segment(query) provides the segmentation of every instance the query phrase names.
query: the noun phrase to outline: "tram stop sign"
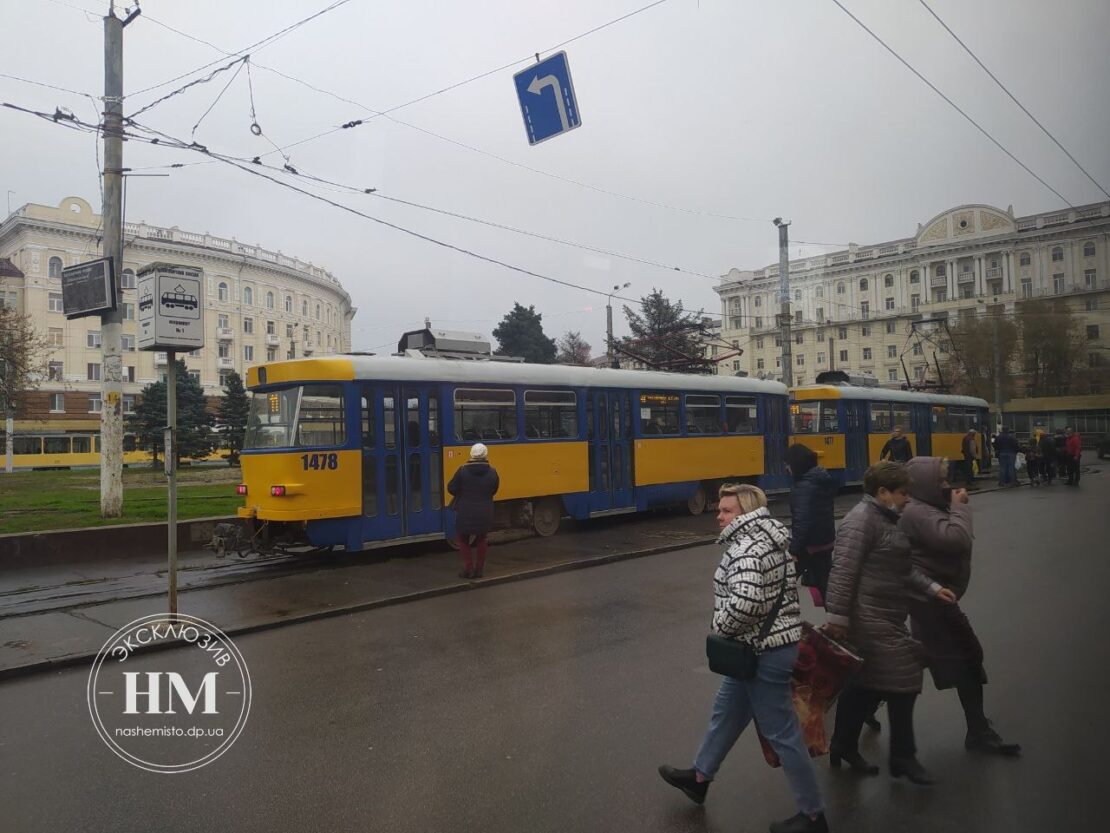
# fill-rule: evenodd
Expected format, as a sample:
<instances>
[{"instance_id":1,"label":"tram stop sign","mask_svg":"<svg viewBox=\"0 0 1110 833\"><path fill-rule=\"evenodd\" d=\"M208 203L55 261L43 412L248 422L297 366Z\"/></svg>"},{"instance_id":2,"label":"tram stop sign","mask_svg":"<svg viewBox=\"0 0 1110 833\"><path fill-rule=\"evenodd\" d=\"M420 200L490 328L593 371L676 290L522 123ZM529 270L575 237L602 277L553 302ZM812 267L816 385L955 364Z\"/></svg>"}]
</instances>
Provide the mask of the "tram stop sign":
<instances>
[{"instance_id":1,"label":"tram stop sign","mask_svg":"<svg viewBox=\"0 0 1110 833\"><path fill-rule=\"evenodd\" d=\"M102 258L62 269L61 277L64 315L69 319L101 314L100 313L117 309L118 295L114 277L113 262L111 258Z\"/></svg>"},{"instance_id":2,"label":"tram stop sign","mask_svg":"<svg viewBox=\"0 0 1110 833\"><path fill-rule=\"evenodd\" d=\"M166 351L192 351L204 346L203 301L202 287L204 278L203 271L192 267L160 263L154 263L139 270L137 282L139 335L137 340L139 349Z\"/></svg>"}]
</instances>

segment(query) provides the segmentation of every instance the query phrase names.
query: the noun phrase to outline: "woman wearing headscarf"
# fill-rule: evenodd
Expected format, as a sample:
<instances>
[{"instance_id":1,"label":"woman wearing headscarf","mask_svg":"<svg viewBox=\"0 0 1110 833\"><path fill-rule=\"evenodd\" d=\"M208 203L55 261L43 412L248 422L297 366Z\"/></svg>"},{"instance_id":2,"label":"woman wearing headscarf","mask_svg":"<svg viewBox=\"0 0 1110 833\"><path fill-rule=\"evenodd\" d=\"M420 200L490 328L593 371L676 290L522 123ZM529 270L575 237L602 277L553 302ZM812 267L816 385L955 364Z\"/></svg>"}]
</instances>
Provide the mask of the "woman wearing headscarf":
<instances>
[{"instance_id":1,"label":"woman wearing headscarf","mask_svg":"<svg viewBox=\"0 0 1110 833\"><path fill-rule=\"evenodd\" d=\"M792 701L791 679L801 636L800 609L793 561L787 551L789 534L783 525L769 516L765 494L754 485L726 484L720 488L718 522L721 533L717 542L726 548L714 577L714 610L711 628L717 635L746 643L759 655L754 678L746 679L724 677L717 695L707 732L689 770L664 765L658 768L663 779L698 804L704 803L708 788L722 762L753 717L782 762L799 812L788 820L770 825L771 833L827 833L822 797Z\"/></svg>"},{"instance_id":2,"label":"woman wearing headscarf","mask_svg":"<svg viewBox=\"0 0 1110 833\"><path fill-rule=\"evenodd\" d=\"M906 628L911 567L909 542L898 526L899 516L909 497L910 476L903 465L883 460L865 471L863 500L846 515L838 531L826 603L830 636L847 638L865 660L857 680L840 694L830 749L830 764L837 768L843 760L856 772L876 775L879 767L871 765L857 750L862 725L880 701L886 701L890 731L889 773L926 786L934 781L917 759L913 723L914 704L923 684L919 647Z\"/></svg>"},{"instance_id":3,"label":"woman wearing headscarf","mask_svg":"<svg viewBox=\"0 0 1110 833\"><path fill-rule=\"evenodd\" d=\"M456 513L456 541L464 559L464 569L459 575L464 579L479 578L483 575L488 533L492 530L494 523L494 497L499 487L499 477L496 470L488 463L488 448L480 442L471 447L469 461L457 470L448 485L448 491L454 498L451 505ZM471 545L476 548L476 563L472 560Z\"/></svg>"}]
</instances>

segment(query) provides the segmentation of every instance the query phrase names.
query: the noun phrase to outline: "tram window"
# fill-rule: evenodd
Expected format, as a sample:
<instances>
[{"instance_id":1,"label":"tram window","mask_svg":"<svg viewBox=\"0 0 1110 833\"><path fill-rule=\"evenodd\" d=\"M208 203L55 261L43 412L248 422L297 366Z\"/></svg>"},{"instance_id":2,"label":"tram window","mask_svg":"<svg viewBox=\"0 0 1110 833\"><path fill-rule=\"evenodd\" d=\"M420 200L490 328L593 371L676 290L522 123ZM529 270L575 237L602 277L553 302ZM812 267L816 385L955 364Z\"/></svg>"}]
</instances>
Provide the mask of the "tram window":
<instances>
[{"instance_id":1,"label":"tram window","mask_svg":"<svg viewBox=\"0 0 1110 833\"><path fill-rule=\"evenodd\" d=\"M620 439L620 433L621 417L620 398L617 396L613 396L611 401L612 415L612 431L611 435L613 439Z\"/></svg>"},{"instance_id":2,"label":"tram window","mask_svg":"<svg viewBox=\"0 0 1110 833\"><path fill-rule=\"evenodd\" d=\"M460 389L454 391L454 411L456 440L465 442L512 440L517 436L516 403L515 391L509 390Z\"/></svg>"},{"instance_id":3,"label":"tram window","mask_svg":"<svg viewBox=\"0 0 1110 833\"><path fill-rule=\"evenodd\" d=\"M391 449L396 447L396 412L394 396L383 396L383 422L384 442L386 449Z\"/></svg>"},{"instance_id":4,"label":"tram window","mask_svg":"<svg viewBox=\"0 0 1110 833\"><path fill-rule=\"evenodd\" d=\"M372 449L376 446L374 410L373 403L365 395L361 399L362 445L364 449Z\"/></svg>"},{"instance_id":5,"label":"tram window","mask_svg":"<svg viewBox=\"0 0 1110 833\"><path fill-rule=\"evenodd\" d=\"M946 406L933 406L932 411L932 433L942 433L948 431L948 418Z\"/></svg>"},{"instance_id":6,"label":"tram window","mask_svg":"<svg viewBox=\"0 0 1110 833\"><path fill-rule=\"evenodd\" d=\"M904 403L893 403L893 426L901 427L905 433L912 433L911 417L909 404Z\"/></svg>"},{"instance_id":7,"label":"tram window","mask_svg":"<svg viewBox=\"0 0 1110 833\"><path fill-rule=\"evenodd\" d=\"M640 402L640 410L641 432L646 435L678 435L680 423L679 416L679 395L660 392L641 393Z\"/></svg>"},{"instance_id":8,"label":"tram window","mask_svg":"<svg viewBox=\"0 0 1110 833\"><path fill-rule=\"evenodd\" d=\"M819 415L820 403L815 401L806 401L791 404L790 408L792 433L801 434L817 433L820 426Z\"/></svg>"},{"instance_id":9,"label":"tram window","mask_svg":"<svg viewBox=\"0 0 1110 833\"><path fill-rule=\"evenodd\" d=\"M399 467L397 455L388 455L385 461L386 510L389 516L397 516L399 512Z\"/></svg>"},{"instance_id":10,"label":"tram window","mask_svg":"<svg viewBox=\"0 0 1110 833\"><path fill-rule=\"evenodd\" d=\"M820 413L820 429L821 433L837 433L840 431L838 409L836 402L822 402Z\"/></svg>"},{"instance_id":11,"label":"tram window","mask_svg":"<svg viewBox=\"0 0 1110 833\"><path fill-rule=\"evenodd\" d=\"M406 440L409 447L416 447L420 445L421 438L419 398L415 393L410 392L406 392L406 425L407 429Z\"/></svg>"},{"instance_id":12,"label":"tram window","mask_svg":"<svg viewBox=\"0 0 1110 833\"><path fill-rule=\"evenodd\" d=\"M377 473L376 458L372 456L367 456L363 458L362 475L363 501L363 514L368 517L376 517L378 512Z\"/></svg>"},{"instance_id":13,"label":"tram window","mask_svg":"<svg viewBox=\"0 0 1110 833\"><path fill-rule=\"evenodd\" d=\"M42 453L42 438L38 437L24 437L16 436L13 440L13 454L30 454L37 455Z\"/></svg>"},{"instance_id":14,"label":"tram window","mask_svg":"<svg viewBox=\"0 0 1110 833\"><path fill-rule=\"evenodd\" d=\"M94 452L98 454L101 452L101 439L99 434L93 436Z\"/></svg>"},{"instance_id":15,"label":"tram window","mask_svg":"<svg viewBox=\"0 0 1110 833\"><path fill-rule=\"evenodd\" d=\"M965 409L953 407L949 409L949 421L948 431L954 433L964 433L972 427L973 415Z\"/></svg>"},{"instance_id":16,"label":"tram window","mask_svg":"<svg viewBox=\"0 0 1110 833\"><path fill-rule=\"evenodd\" d=\"M619 490L624 488L623 479L622 447L618 442L612 445L613 463L612 478L613 484L613 488Z\"/></svg>"},{"instance_id":17,"label":"tram window","mask_svg":"<svg viewBox=\"0 0 1110 833\"><path fill-rule=\"evenodd\" d=\"M430 393L428 397L428 428L429 442L431 446L436 447L440 446L439 401L438 393Z\"/></svg>"},{"instance_id":18,"label":"tram window","mask_svg":"<svg viewBox=\"0 0 1110 833\"><path fill-rule=\"evenodd\" d=\"M123 451L128 452L132 452L138 450L137 440L134 434L125 434L123 440ZM74 452L78 452L78 439L88 439L86 438L74 437ZM88 451L86 447L84 451Z\"/></svg>"},{"instance_id":19,"label":"tram window","mask_svg":"<svg viewBox=\"0 0 1110 833\"><path fill-rule=\"evenodd\" d=\"M755 433L757 429L757 409L755 397L739 397L729 396L725 398L726 427L729 434L736 434Z\"/></svg>"},{"instance_id":20,"label":"tram window","mask_svg":"<svg viewBox=\"0 0 1110 833\"><path fill-rule=\"evenodd\" d=\"M72 439L72 447L73 453L90 453L91 445L91 436L74 436ZM135 439L133 435L126 435L124 442L124 450L131 450L135 450ZM127 449L127 440L130 436L132 448Z\"/></svg>"},{"instance_id":21,"label":"tram window","mask_svg":"<svg viewBox=\"0 0 1110 833\"><path fill-rule=\"evenodd\" d=\"M442 491L443 481L441 469L441 459L439 453L433 453L429 455L429 466L430 470L429 477L429 501L430 509L437 510L442 507Z\"/></svg>"},{"instance_id":22,"label":"tram window","mask_svg":"<svg viewBox=\"0 0 1110 833\"><path fill-rule=\"evenodd\" d=\"M525 436L532 439L569 438L578 436L577 411L577 399L574 391L525 391L524 396Z\"/></svg>"},{"instance_id":23,"label":"tram window","mask_svg":"<svg viewBox=\"0 0 1110 833\"><path fill-rule=\"evenodd\" d=\"M345 419L344 398L342 390L338 385L305 385L302 389L297 416L295 445L302 447L341 446L345 441Z\"/></svg>"},{"instance_id":24,"label":"tram window","mask_svg":"<svg viewBox=\"0 0 1110 833\"><path fill-rule=\"evenodd\" d=\"M871 431L875 433L886 432L891 431L892 427L891 405L888 403L870 403Z\"/></svg>"},{"instance_id":25,"label":"tram window","mask_svg":"<svg viewBox=\"0 0 1110 833\"><path fill-rule=\"evenodd\" d=\"M686 409L686 428L688 434L721 434L720 406L720 397L715 395L686 395L685 399Z\"/></svg>"},{"instance_id":26,"label":"tram window","mask_svg":"<svg viewBox=\"0 0 1110 833\"><path fill-rule=\"evenodd\" d=\"M70 439L67 437L46 437L43 441L45 454L68 454L70 451Z\"/></svg>"},{"instance_id":27,"label":"tram window","mask_svg":"<svg viewBox=\"0 0 1110 833\"><path fill-rule=\"evenodd\" d=\"M413 512L419 512L423 510L423 483L421 454L414 453L409 455L408 477L409 495L408 509Z\"/></svg>"},{"instance_id":28,"label":"tram window","mask_svg":"<svg viewBox=\"0 0 1110 833\"><path fill-rule=\"evenodd\" d=\"M598 419L600 440L604 441L609 438L608 405L607 397L603 394L599 399L599 404Z\"/></svg>"},{"instance_id":29,"label":"tram window","mask_svg":"<svg viewBox=\"0 0 1110 833\"><path fill-rule=\"evenodd\" d=\"M605 452L604 446L602 447L598 457L598 486L601 490L608 491L610 487L609 472L609 463L608 456Z\"/></svg>"}]
</instances>

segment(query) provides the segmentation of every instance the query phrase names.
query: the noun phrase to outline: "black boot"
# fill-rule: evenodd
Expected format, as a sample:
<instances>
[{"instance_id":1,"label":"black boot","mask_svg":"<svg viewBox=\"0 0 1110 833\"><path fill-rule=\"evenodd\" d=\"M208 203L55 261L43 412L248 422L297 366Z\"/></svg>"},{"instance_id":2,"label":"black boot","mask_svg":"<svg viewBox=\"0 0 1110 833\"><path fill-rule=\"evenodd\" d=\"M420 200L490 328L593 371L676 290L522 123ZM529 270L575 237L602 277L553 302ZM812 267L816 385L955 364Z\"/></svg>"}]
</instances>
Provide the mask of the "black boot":
<instances>
[{"instance_id":1,"label":"black boot","mask_svg":"<svg viewBox=\"0 0 1110 833\"><path fill-rule=\"evenodd\" d=\"M829 755L830 765L835 768L840 768L841 761L847 763L853 772L860 774L873 775L877 775L879 771L879 767L867 761L858 751L846 752L838 750L834 747L830 749Z\"/></svg>"},{"instance_id":2,"label":"black boot","mask_svg":"<svg viewBox=\"0 0 1110 833\"><path fill-rule=\"evenodd\" d=\"M710 781L697 782L696 771L692 769L679 769L666 765L662 765L658 769L660 775L667 783L679 789L693 802L700 805L704 803Z\"/></svg>"},{"instance_id":3,"label":"black boot","mask_svg":"<svg viewBox=\"0 0 1110 833\"><path fill-rule=\"evenodd\" d=\"M972 751L991 753L1007 757L1018 757L1022 754L1020 745L1015 743L1006 743L994 729L988 724L985 729L967 733L965 740L965 748Z\"/></svg>"},{"instance_id":4,"label":"black boot","mask_svg":"<svg viewBox=\"0 0 1110 833\"><path fill-rule=\"evenodd\" d=\"M770 833L828 833L829 829L824 814L820 813L812 819L804 813L800 813L788 819L781 822L771 823L770 828Z\"/></svg>"},{"instance_id":5,"label":"black boot","mask_svg":"<svg viewBox=\"0 0 1110 833\"><path fill-rule=\"evenodd\" d=\"M930 774L914 756L907 758L891 758L889 764L890 773L892 777L898 778L904 776L908 778L912 783L925 786L934 784L935 781Z\"/></svg>"}]
</instances>

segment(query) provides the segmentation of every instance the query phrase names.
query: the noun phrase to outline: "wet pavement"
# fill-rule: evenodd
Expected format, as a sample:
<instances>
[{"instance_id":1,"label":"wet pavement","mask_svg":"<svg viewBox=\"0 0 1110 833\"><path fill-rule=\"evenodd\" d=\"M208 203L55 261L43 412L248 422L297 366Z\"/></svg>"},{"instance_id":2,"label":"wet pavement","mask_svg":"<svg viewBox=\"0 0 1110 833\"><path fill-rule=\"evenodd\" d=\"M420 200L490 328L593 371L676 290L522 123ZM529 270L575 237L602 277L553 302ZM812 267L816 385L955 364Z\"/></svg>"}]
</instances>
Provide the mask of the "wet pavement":
<instances>
[{"instance_id":1,"label":"wet pavement","mask_svg":"<svg viewBox=\"0 0 1110 833\"><path fill-rule=\"evenodd\" d=\"M751 731L739 740L701 809L659 780L654 768L663 762L687 766L703 732L718 679L704 667L704 634L712 603L710 578L720 555L712 545L691 548L414 601L235 638L251 669L254 697L247 729L225 756L204 769L173 776L150 774L123 763L104 746L90 723L85 694L87 669L79 667L0 682L0 710L7 730L0 740L0 826L6 831L211 831L224 830L431 831L757 831L793 812L783 774L766 766ZM930 789L880 776L862 779L815 761L833 830L1004 833L1102 828L1105 749L1110 738L1105 717L1105 592L1110 583L1110 479L1107 467L1085 477L1082 487L1023 488L974 496L976 546L972 584L964 604L986 649L988 712L1001 732L1024 744L1022 760L979 758L963 750L964 727L956 696L926 687L916 714L920 758L942 781ZM864 734L863 753L881 763L886 735ZM257 594L286 580L250 583ZM822 620L802 596L807 619Z\"/></svg>"}]
</instances>

